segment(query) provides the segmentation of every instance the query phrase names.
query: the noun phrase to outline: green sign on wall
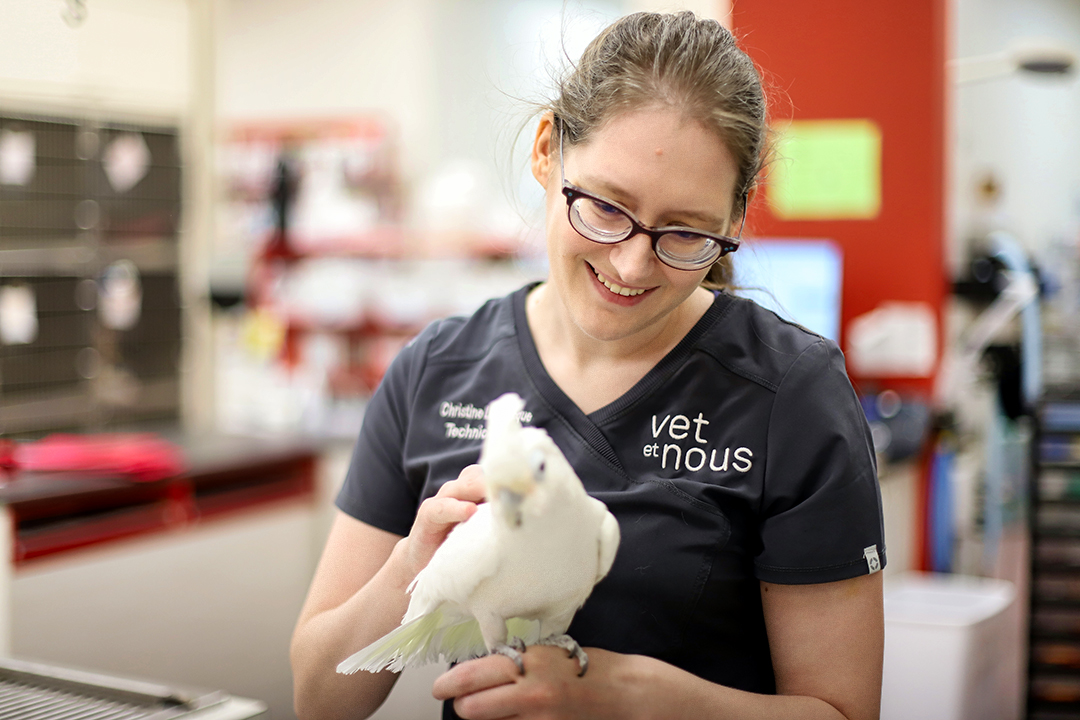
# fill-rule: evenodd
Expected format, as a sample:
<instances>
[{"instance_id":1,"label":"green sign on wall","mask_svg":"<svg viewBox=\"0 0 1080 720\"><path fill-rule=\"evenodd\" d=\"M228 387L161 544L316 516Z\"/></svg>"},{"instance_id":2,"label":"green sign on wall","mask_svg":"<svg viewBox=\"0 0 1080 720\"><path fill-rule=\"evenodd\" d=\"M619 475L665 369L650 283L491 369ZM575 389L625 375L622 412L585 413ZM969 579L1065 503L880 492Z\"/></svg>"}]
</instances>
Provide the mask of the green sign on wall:
<instances>
[{"instance_id":1,"label":"green sign on wall","mask_svg":"<svg viewBox=\"0 0 1080 720\"><path fill-rule=\"evenodd\" d=\"M769 171L767 195L772 212L779 218L786 220L872 219L879 214L881 203L881 131L873 121L861 119L811 120L794 121L778 127L777 156Z\"/></svg>"}]
</instances>

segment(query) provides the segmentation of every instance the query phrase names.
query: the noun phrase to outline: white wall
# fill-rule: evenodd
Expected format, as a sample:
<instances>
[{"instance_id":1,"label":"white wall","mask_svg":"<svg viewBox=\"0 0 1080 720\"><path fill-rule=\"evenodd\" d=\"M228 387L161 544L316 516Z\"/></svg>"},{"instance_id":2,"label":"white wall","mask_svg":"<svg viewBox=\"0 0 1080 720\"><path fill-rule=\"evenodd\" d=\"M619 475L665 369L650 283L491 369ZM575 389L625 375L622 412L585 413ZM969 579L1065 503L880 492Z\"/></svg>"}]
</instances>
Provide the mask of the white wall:
<instances>
[{"instance_id":1,"label":"white wall","mask_svg":"<svg viewBox=\"0 0 1080 720\"><path fill-rule=\"evenodd\" d=\"M1018 74L954 87L952 114L949 129L953 152L950 172L949 263L955 269L963 259L968 235L993 228L1012 231L1027 249L1038 255L1054 241L1067 240L1075 245L1080 229L1080 86L1080 67L1065 77ZM952 0L951 57L964 58L1001 52L1023 38L1047 38L1080 53L1080 5L1070 0ZM989 171L999 180L1002 194L996 209L978 205L976 191L977 182Z\"/></svg>"},{"instance_id":2,"label":"white wall","mask_svg":"<svg viewBox=\"0 0 1080 720\"><path fill-rule=\"evenodd\" d=\"M564 7L562 0L400 0L391 4L374 0L311 0L302 4L285 0L220 0L217 107L222 123L269 118L306 118L368 112L383 113L398 131L402 173L407 190L416 187L452 159L468 157L492 172L509 157L509 142L528 111L527 103L549 79L539 44L559 40ZM565 4L567 46L572 55L583 47L575 34L592 35L598 25L623 11L621 0L592 0Z\"/></svg>"},{"instance_id":3,"label":"white wall","mask_svg":"<svg viewBox=\"0 0 1080 720\"><path fill-rule=\"evenodd\" d=\"M725 17L730 4L724 0L515 0L400 0L390 3L373 0L218 0L217 111L222 123L269 118L305 118L374 111L385 115L398 130L402 171L407 189L416 187L450 161L464 157L516 184L524 158L518 155L519 166L510 167L514 136L531 112L529 102L540 99L551 86L552 72L563 60L561 52L575 58L595 33L618 15L631 10L688 8L706 16Z\"/></svg>"},{"instance_id":4,"label":"white wall","mask_svg":"<svg viewBox=\"0 0 1080 720\"><path fill-rule=\"evenodd\" d=\"M190 89L189 10L186 0L94 0L88 3L88 15L83 26L71 27L61 17L65 2L40 0L0 0L0 96L5 102L89 109L102 108L139 114L178 118L187 109Z\"/></svg>"},{"instance_id":5,"label":"white wall","mask_svg":"<svg viewBox=\"0 0 1080 720\"><path fill-rule=\"evenodd\" d=\"M433 52L435 0L399 0L391 3L360 0L309 0L300 4L289 0L220 0L217 110L223 122L285 117L308 118L365 111L383 111L399 126L405 164L410 173L432 150L437 121L435 84L436 62Z\"/></svg>"}]
</instances>

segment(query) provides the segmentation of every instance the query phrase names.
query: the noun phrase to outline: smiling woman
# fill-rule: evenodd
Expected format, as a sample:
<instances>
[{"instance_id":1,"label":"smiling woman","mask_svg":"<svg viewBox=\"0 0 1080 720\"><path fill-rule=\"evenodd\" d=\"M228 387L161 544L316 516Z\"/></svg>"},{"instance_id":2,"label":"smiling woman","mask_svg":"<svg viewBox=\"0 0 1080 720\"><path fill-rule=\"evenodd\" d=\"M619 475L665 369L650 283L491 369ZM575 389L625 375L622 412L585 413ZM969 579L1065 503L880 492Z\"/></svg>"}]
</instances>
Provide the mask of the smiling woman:
<instances>
[{"instance_id":1,"label":"smiling woman","mask_svg":"<svg viewBox=\"0 0 1080 720\"><path fill-rule=\"evenodd\" d=\"M869 432L836 345L726 291L747 202L766 153L766 105L757 71L724 27L689 14L640 13L621 18L594 40L541 117L532 147L531 171L545 191L549 278L482 306L472 317L437 321L400 353L371 402L338 503L340 510L295 633L292 649L298 715L308 718L368 716L397 679L389 673L334 676L336 663L394 628L406 610L408 586L452 530L486 500L477 461L485 418L479 410L506 391L522 395L530 424L546 429L594 497L604 502L619 523L622 542L609 573L579 610L569 630L591 658L586 676L558 648L536 646L524 652L524 674L503 655L470 660L447 671L433 686L448 718L792 717L864 719L878 716L883 639L880 569L885 562L880 498Z\"/></svg>"},{"instance_id":2,"label":"smiling woman","mask_svg":"<svg viewBox=\"0 0 1080 720\"><path fill-rule=\"evenodd\" d=\"M618 243L600 242L582 233L574 224L573 199L569 217L560 210L564 201L560 167L565 167L568 186L604 194L655 227L678 226L681 230L726 231L730 225L737 168L725 144L700 122L687 118L680 109L657 106L622 112L593 132L588 142L566 148L564 161L559 155L554 117L542 118L533 151L533 173L546 189L550 270L547 286L531 307L534 333L545 365L560 364L554 357L543 357L548 350L572 350L576 357L564 359L575 377L598 360L607 364L613 356L632 358L636 367L643 351L652 356L653 364L678 343L712 303L712 294L700 286L714 262L681 270L662 262L658 244L645 232L630 233ZM582 400L578 405L607 404L628 388L612 388L610 400Z\"/></svg>"}]
</instances>

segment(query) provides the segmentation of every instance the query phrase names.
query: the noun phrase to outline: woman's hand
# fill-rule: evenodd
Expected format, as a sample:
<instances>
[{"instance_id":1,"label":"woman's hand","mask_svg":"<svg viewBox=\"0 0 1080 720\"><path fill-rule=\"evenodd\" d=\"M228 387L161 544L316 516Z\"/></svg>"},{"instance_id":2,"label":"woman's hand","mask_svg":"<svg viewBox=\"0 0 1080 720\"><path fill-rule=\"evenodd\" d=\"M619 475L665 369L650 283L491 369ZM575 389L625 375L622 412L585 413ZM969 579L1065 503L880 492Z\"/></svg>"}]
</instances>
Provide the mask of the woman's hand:
<instances>
[{"instance_id":1,"label":"woman's hand","mask_svg":"<svg viewBox=\"0 0 1080 720\"><path fill-rule=\"evenodd\" d=\"M439 700L454 699L454 710L465 720L493 720L499 718L632 718L642 706L637 691L648 684L632 681L636 666L650 659L610 652L595 648L586 648L590 663L586 675L579 678L579 664L562 649L549 646L529 646L523 655L525 674L520 674L512 661L501 655L493 655L461 663L439 677L433 687L433 695Z\"/></svg>"},{"instance_id":2,"label":"woman's hand","mask_svg":"<svg viewBox=\"0 0 1080 720\"><path fill-rule=\"evenodd\" d=\"M479 465L470 465L463 469L458 478L441 486L436 495L425 500L421 503L409 535L403 539L405 560L410 580L426 566L435 552L455 526L471 517L477 511L477 505L485 500L485 486Z\"/></svg>"}]
</instances>

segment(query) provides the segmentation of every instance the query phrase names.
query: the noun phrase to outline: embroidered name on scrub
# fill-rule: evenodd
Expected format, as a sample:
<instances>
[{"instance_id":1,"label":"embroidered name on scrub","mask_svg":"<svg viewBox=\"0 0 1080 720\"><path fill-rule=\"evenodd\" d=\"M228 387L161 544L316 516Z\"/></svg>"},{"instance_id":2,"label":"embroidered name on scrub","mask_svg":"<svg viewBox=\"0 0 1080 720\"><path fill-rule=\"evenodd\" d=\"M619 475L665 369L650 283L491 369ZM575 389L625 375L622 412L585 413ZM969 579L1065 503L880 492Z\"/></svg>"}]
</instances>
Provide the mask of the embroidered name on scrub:
<instances>
[{"instance_id":1,"label":"embroidered name on scrub","mask_svg":"<svg viewBox=\"0 0 1080 720\"><path fill-rule=\"evenodd\" d=\"M662 470L670 466L677 471L684 468L694 473L707 467L714 472L724 472L730 469L742 473L748 472L752 467L753 452L745 447L719 449L712 447L707 439L702 437L702 429L711 423L700 413L692 420L684 415L666 415L661 421L656 414L652 416L651 426L652 438L658 441L663 434L665 443L656 442L647 444L643 447L643 456L660 459ZM692 433L694 442L705 447L696 446L684 447L684 443L670 443L665 440L687 440Z\"/></svg>"},{"instance_id":2,"label":"embroidered name on scrub","mask_svg":"<svg viewBox=\"0 0 1080 720\"><path fill-rule=\"evenodd\" d=\"M444 422L446 438L450 438L474 440L478 439L482 440L486 435L486 426L474 426L470 424L460 426L452 422Z\"/></svg>"},{"instance_id":3,"label":"embroidered name on scrub","mask_svg":"<svg viewBox=\"0 0 1080 720\"><path fill-rule=\"evenodd\" d=\"M471 403L462 403L442 402L439 407L439 413L440 417L444 417L471 419L482 419L486 418L486 407L477 407Z\"/></svg>"},{"instance_id":4,"label":"embroidered name on scrub","mask_svg":"<svg viewBox=\"0 0 1080 720\"><path fill-rule=\"evenodd\" d=\"M473 425L469 420L486 420L487 414L486 404L482 403L477 404L465 402L457 402L443 401L438 407L438 414L440 418L452 418L456 420L466 420L464 424L452 421L444 421L445 437L450 438L468 440L482 440L486 435L486 427L481 424ZM533 416L531 412L523 409L518 415L518 420L524 425L530 424Z\"/></svg>"}]
</instances>

